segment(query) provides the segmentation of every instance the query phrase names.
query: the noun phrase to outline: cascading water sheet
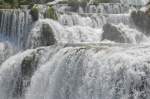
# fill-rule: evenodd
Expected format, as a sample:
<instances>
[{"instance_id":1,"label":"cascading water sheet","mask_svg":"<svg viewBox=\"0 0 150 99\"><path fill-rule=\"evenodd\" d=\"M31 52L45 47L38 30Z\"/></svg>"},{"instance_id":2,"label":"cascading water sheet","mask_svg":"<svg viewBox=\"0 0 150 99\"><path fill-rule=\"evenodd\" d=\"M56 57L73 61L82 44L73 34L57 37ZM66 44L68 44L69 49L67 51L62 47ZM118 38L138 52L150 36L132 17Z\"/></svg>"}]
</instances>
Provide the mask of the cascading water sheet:
<instances>
[{"instance_id":1,"label":"cascading water sheet","mask_svg":"<svg viewBox=\"0 0 150 99\"><path fill-rule=\"evenodd\" d=\"M89 3L86 10L80 6L78 12L70 11L69 5L63 4L54 5L54 7L57 12L58 19L54 20L49 18L45 18L45 11L49 11L50 6L42 5L36 5L39 10L39 19L35 21L32 20L29 9L23 10L19 9L11 10L6 10L4 9L0 10L0 99L150 99L150 56L149 33L145 33L140 30L140 27L137 27L136 21L139 22L137 16L142 17L144 21L143 23L147 23L147 16L143 18L145 12L136 11L140 7L146 4L147 0L113 0L112 3L101 3L97 5L92 5ZM40 0L33 0L34 2L43 3L48 1L46 0L42 1ZM131 13L133 9L135 12Z\"/></svg>"}]
</instances>

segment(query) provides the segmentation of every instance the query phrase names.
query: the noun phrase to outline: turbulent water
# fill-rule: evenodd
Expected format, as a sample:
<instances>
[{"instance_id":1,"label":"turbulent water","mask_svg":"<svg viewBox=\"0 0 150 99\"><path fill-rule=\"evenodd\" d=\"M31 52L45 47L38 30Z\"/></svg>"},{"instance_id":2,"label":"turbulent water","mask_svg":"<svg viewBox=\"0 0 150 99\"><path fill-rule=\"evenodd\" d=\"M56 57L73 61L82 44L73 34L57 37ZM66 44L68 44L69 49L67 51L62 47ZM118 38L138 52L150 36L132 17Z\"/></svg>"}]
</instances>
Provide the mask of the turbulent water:
<instances>
[{"instance_id":1,"label":"turbulent water","mask_svg":"<svg viewBox=\"0 0 150 99\"><path fill-rule=\"evenodd\" d=\"M150 99L150 44L149 32L146 33L140 30L132 16L131 12L138 10L147 3L148 0L113 0L118 3L102 3L98 5L87 5L87 8L80 7L76 10L72 10L72 8L64 4L62 5L58 4L53 6L57 12L58 20L48 19L50 18L44 18L44 13L48 8L44 5L39 5L40 12L38 21L33 21L29 10L23 10L19 9L11 10L0 10L0 99ZM43 3L42 0L34 0ZM139 21L137 17L135 21Z\"/></svg>"}]
</instances>

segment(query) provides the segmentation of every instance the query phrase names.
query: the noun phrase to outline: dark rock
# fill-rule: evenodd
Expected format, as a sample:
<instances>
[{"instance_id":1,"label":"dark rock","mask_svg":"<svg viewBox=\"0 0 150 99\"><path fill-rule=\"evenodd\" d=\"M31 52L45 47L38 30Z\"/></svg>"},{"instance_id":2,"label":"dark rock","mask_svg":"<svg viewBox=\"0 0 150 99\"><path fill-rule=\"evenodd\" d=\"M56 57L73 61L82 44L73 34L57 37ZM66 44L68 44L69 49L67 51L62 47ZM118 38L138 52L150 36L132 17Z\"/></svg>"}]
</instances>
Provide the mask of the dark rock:
<instances>
[{"instance_id":1,"label":"dark rock","mask_svg":"<svg viewBox=\"0 0 150 99\"><path fill-rule=\"evenodd\" d=\"M117 42L124 43L126 42L124 41L126 41L124 36L123 35L123 31L119 30L119 28L116 28L116 27L112 25L107 23L107 24L104 25L103 28L104 31L102 35L102 39L104 40L105 39Z\"/></svg>"},{"instance_id":2,"label":"dark rock","mask_svg":"<svg viewBox=\"0 0 150 99\"><path fill-rule=\"evenodd\" d=\"M53 7L49 6L49 8L45 11L44 16L45 18L49 18L55 20L59 19L58 18L56 12Z\"/></svg>"},{"instance_id":3,"label":"dark rock","mask_svg":"<svg viewBox=\"0 0 150 99\"><path fill-rule=\"evenodd\" d=\"M32 56L26 56L22 62L22 63L21 67L22 65L21 71L22 75L24 78L29 77L31 77L33 73L33 71L34 71L36 67L35 62L35 54L30 55ZM35 65L35 66L34 67L34 65Z\"/></svg>"},{"instance_id":4,"label":"dark rock","mask_svg":"<svg viewBox=\"0 0 150 99\"><path fill-rule=\"evenodd\" d=\"M31 16L32 16L32 20L35 21L37 21L39 18L39 13L38 8L34 7L33 7L30 12Z\"/></svg>"},{"instance_id":5,"label":"dark rock","mask_svg":"<svg viewBox=\"0 0 150 99\"><path fill-rule=\"evenodd\" d=\"M25 87L26 89L30 84L31 78L34 72L37 68L37 65L38 61L37 63L38 60L35 54L36 53L32 53L31 55L25 57L22 62L21 67L21 69L20 76L19 76L17 81L16 84L15 90L13 94L14 97L18 96L22 96L25 91Z\"/></svg>"},{"instance_id":6,"label":"dark rock","mask_svg":"<svg viewBox=\"0 0 150 99\"><path fill-rule=\"evenodd\" d=\"M133 21L137 27L137 28L143 32L147 35L150 35L149 32L150 34L150 14L146 11L147 12L138 11L134 11L131 13L131 17Z\"/></svg>"},{"instance_id":7,"label":"dark rock","mask_svg":"<svg viewBox=\"0 0 150 99\"><path fill-rule=\"evenodd\" d=\"M45 3L55 1L53 0L32 0L33 3L38 4L44 4Z\"/></svg>"},{"instance_id":8,"label":"dark rock","mask_svg":"<svg viewBox=\"0 0 150 99\"><path fill-rule=\"evenodd\" d=\"M55 37L51 28L48 24L43 24L42 26L42 30L40 39L41 43L40 45L42 46L46 46L53 45L57 42L56 41Z\"/></svg>"},{"instance_id":9,"label":"dark rock","mask_svg":"<svg viewBox=\"0 0 150 99\"><path fill-rule=\"evenodd\" d=\"M53 45L58 42L56 41L54 33L52 29L49 24L48 24L44 22L42 23L41 24L41 25L38 30L39 31L34 31L31 33L30 34L28 43L26 48L35 48L43 46L48 46Z\"/></svg>"}]
</instances>

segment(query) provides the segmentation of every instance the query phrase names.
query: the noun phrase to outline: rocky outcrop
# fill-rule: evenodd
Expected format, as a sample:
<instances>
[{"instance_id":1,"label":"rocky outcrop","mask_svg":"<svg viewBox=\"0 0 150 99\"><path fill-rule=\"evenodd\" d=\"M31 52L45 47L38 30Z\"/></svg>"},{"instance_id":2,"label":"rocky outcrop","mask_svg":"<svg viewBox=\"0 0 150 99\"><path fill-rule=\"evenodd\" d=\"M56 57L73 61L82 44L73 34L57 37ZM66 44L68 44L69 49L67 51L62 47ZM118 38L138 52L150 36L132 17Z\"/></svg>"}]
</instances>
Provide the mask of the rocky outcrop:
<instances>
[{"instance_id":1,"label":"rocky outcrop","mask_svg":"<svg viewBox=\"0 0 150 99\"><path fill-rule=\"evenodd\" d=\"M41 45L46 46L52 45L56 43L56 41L55 37L51 28L48 24L43 24L42 27L41 35L40 40L41 41L40 45L43 46Z\"/></svg>"},{"instance_id":2,"label":"rocky outcrop","mask_svg":"<svg viewBox=\"0 0 150 99\"><path fill-rule=\"evenodd\" d=\"M22 61L21 66L21 70L20 75L17 82L16 83L15 91L14 91L13 95L16 96L22 96L25 91L25 87L26 89L30 84L30 80L34 72L37 68L38 59L36 54L35 53L31 53L30 55L25 56L23 60Z\"/></svg>"},{"instance_id":3,"label":"rocky outcrop","mask_svg":"<svg viewBox=\"0 0 150 99\"><path fill-rule=\"evenodd\" d=\"M117 42L124 43L125 43L125 37L124 37L122 32L124 31L122 31L118 28L116 28L116 27L112 25L107 23L107 24L104 25L103 28L104 31L102 35L102 39L104 40L105 39Z\"/></svg>"},{"instance_id":4,"label":"rocky outcrop","mask_svg":"<svg viewBox=\"0 0 150 99\"><path fill-rule=\"evenodd\" d=\"M44 16L45 18L49 18L55 20L59 19L58 18L56 12L52 6L49 6L47 10L45 11Z\"/></svg>"},{"instance_id":5,"label":"rocky outcrop","mask_svg":"<svg viewBox=\"0 0 150 99\"><path fill-rule=\"evenodd\" d=\"M133 20L133 22L134 22L136 27L147 35L150 35L150 12L149 14L150 11L142 12L144 11L133 11L131 14L131 16Z\"/></svg>"},{"instance_id":6,"label":"rocky outcrop","mask_svg":"<svg viewBox=\"0 0 150 99\"><path fill-rule=\"evenodd\" d=\"M39 18L39 11L37 6L36 5L32 7L30 13L32 17L33 22L34 21L37 21Z\"/></svg>"},{"instance_id":7,"label":"rocky outcrop","mask_svg":"<svg viewBox=\"0 0 150 99\"><path fill-rule=\"evenodd\" d=\"M145 39L146 39L145 35L144 34L140 32L135 29L132 29L127 26L126 26L122 24L117 25L109 24L108 23L103 26L103 31L104 31L102 35L102 40L106 40L105 39L116 42L121 43L130 43L134 44L139 43Z\"/></svg>"},{"instance_id":8,"label":"rocky outcrop","mask_svg":"<svg viewBox=\"0 0 150 99\"><path fill-rule=\"evenodd\" d=\"M45 3L55 1L53 0L32 0L33 3L40 4L44 4Z\"/></svg>"},{"instance_id":9,"label":"rocky outcrop","mask_svg":"<svg viewBox=\"0 0 150 99\"><path fill-rule=\"evenodd\" d=\"M31 32L29 36L29 39L27 44L27 48L36 48L42 46L47 46L54 45L56 42L55 35L54 37L53 31L49 24L45 23L41 23L41 25L38 30L37 28L35 32L34 30L32 31Z\"/></svg>"}]
</instances>

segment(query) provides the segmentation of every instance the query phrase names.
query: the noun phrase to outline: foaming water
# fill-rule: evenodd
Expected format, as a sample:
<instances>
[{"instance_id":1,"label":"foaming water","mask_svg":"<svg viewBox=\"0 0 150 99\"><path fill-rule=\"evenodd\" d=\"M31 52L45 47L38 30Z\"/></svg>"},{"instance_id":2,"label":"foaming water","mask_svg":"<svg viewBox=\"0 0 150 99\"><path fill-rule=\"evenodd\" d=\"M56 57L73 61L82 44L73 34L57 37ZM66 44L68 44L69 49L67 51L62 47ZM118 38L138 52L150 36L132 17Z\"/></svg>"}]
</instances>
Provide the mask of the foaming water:
<instances>
[{"instance_id":1,"label":"foaming water","mask_svg":"<svg viewBox=\"0 0 150 99\"><path fill-rule=\"evenodd\" d=\"M42 5L38 5L39 9L39 18L36 22L31 20L30 10L0 10L0 99L150 99L150 80L149 82L150 74L150 45L149 47L150 37L136 29L130 16L130 11L139 8L144 5L147 0L125 0L127 1L120 0L113 0L113 3L103 3L96 5L89 4L85 10L81 5L75 12L71 10L70 6L64 4L53 7L57 10L58 20L49 19L44 17L45 11L48 10L48 6ZM47 1L33 0L42 3ZM121 1L121 3L117 2Z\"/></svg>"},{"instance_id":2,"label":"foaming water","mask_svg":"<svg viewBox=\"0 0 150 99\"><path fill-rule=\"evenodd\" d=\"M141 99L142 96L144 99L148 99L149 95L148 91L150 90L149 87L146 87L145 83L149 83L147 79L143 79L144 76L148 77L147 70L149 70L149 62L148 64L149 56L149 48L142 48L132 47L127 49L116 46L117 47L100 46L102 47L98 47L89 49L88 47L79 47L73 48L71 47L65 48L56 53L52 59L37 70L31 81L31 86L28 90L26 94L26 99L92 99L90 98L99 99L119 99L123 98L127 99L132 98Z\"/></svg>"},{"instance_id":3,"label":"foaming water","mask_svg":"<svg viewBox=\"0 0 150 99\"><path fill-rule=\"evenodd\" d=\"M139 6L146 5L148 2L148 0L120 0L121 3L130 5L130 4Z\"/></svg>"},{"instance_id":4,"label":"foaming water","mask_svg":"<svg viewBox=\"0 0 150 99\"><path fill-rule=\"evenodd\" d=\"M122 23L126 25L132 26L133 25L132 21L130 17L130 13L124 14L105 14L107 15L103 14L91 14L93 13L89 14L88 13L86 14L81 14L71 13L69 14L64 14L59 17L59 20L61 24L71 26L76 25L85 26L89 26L95 28L101 28L104 24L108 23L117 24Z\"/></svg>"},{"instance_id":5,"label":"foaming water","mask_svg":"<svg viewBox=\"0 0 150 99\"><path fill-rule=\"evenodd\" d=\"M43 33L42 27L45 23L46 24L50 27L48 29L52 30L50 31L53 35L53 38L55 38L57 43L99 43L103 40L102 36L105 32L103 31L103 27L99 28L95 28L88 26L76 25L70 26L72 25L65 26L61 24L60 23L53 20L47 19L44 19L40 20L36 23L31 32L28 39L27 47L30 48L38 47L42 41L40 38ZM118 21L118 24L113 26L115 29L120 32L120 36L121 34L125 40L124 44L125 43L130 43L135 44L140 43L147 40L147 37L145 35L138 31L129 27L128 25L121 24L120 25ZM111 35L111 32L110 34L107 35ZM118 42L121 43L123 42ZM48 39L50 39L49 37ZM118 39L117 37L116 39ZM109 31L109 28L108 29Z\"/></svg>"},{"instance_id":6,"label":"foaming water","mask_svg":"<svg viewBox=\"0 0 150 99\"><path fill-rule=\"evenodd\" d=\"M90 42L98 42L96 43L100 42L101 38L102 29L96 29L86 26L85 27L81 26L73 26L71 27L67 26L63 26L57 22L49 19L42 19L44 20L39 20L34 27L30 34L29 39L27 45L28 46L32 46L37 45L34 43L38 43L39 40L37 39L40 37L41 33L41 28L43 24L47 24L51 27L52 31L51 31L54 35L54 37L57 41L59 43L73 43Z\"/></svg>"},{"instance_id":7,"label":"foaming water","mask_svg":"<svg viewBox=\"0 0 150 99\"><path fill-rule=\"evenodd\" d=\"M17 49L13 47L10 43L11 42L0 42L0 66L1 64L2 63L9 57L15 54L17 50Z\"/></svg>"}]
</instances>

